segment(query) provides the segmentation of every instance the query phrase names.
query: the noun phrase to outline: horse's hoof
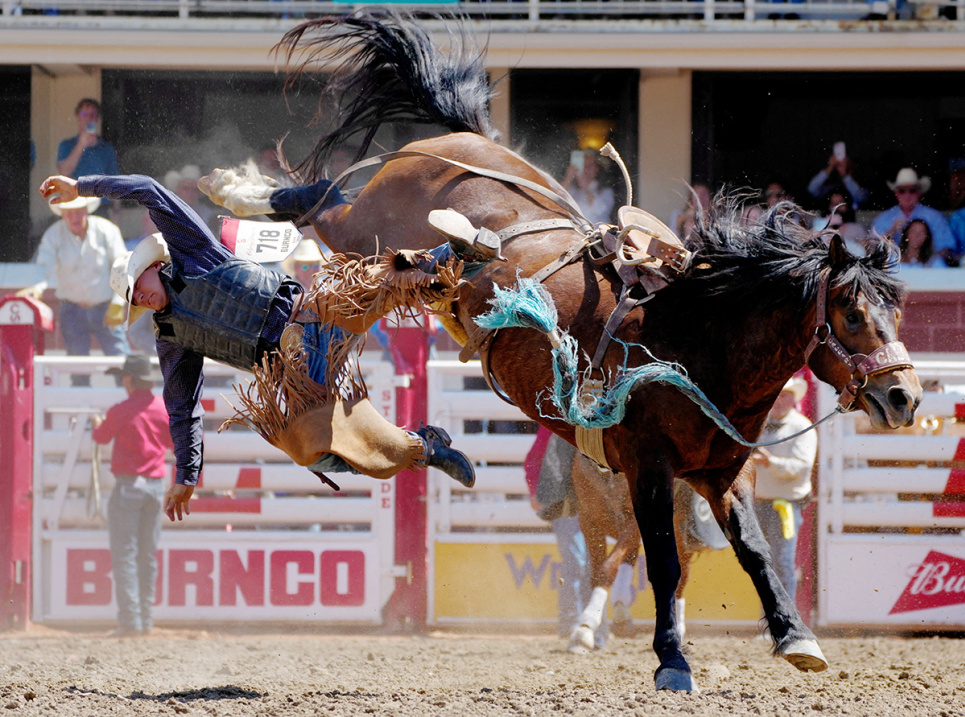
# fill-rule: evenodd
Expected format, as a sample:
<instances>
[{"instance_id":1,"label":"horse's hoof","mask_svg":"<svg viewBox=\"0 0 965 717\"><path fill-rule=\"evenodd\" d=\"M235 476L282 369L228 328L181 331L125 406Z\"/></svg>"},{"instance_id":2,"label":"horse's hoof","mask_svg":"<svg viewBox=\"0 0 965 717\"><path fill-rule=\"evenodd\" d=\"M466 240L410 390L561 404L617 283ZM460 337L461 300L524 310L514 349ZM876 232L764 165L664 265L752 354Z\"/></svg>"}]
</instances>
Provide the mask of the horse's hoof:
<instances>
[{"instance_id":1,"label":"horse's hoof","mask_svg":"<svg viewBox=\"0 0 965 717\"><path fill-rule=\"evenodd\" d=\"M629 608L622 602L616 602L613 607L613 618L610 626L610 630L613 635L620 638L631 638L635 636L636 631Z\"/></svg>"},{"instance_id":2,"label":"horse's hoof","mask_svg":"<svg viewBox=\"0 0 965 717\"><path fill-rule=\"evenodd\" d=\"M658 668L655 677L656 690L666 690L699 693L700 690L695 681L691 672L681 669L669 668Z\"/></svg>"},{"instance_id":3,"label":"horse's hoof","mask_svg":"<svg viewBox=\"0 0 965 717\"><path fill-rule=\"evenodd\" d=\"M610 628L611 633L616 637L625 639L635 637L636 633L636 628L632 620L627 620L625 621L615 621L611 623Z\"/></svg>"},{"instance_id":4,"label":"horse's hoof","mask_svg":"<svg viewBox=\"0 0 965 717\"><path fill-rule=\"evenodd\" d=\"M821 672L828 668L828 663L816 641L807 639L798 639L790 642L779 650L779 654L798 669L805 672Z\"/></svg>"},{"instance_id":5,"label":"horse's hoof","mask_svg":"<svg viewBox=\"0 0 965 717\"><path fill-rule=\"evenodd\" d=\"M567 651L573 654L590 654L594 649L594 636L593 632L589 627L581 625L574 630L571 636Z\"/></svg>"}]
</instances>

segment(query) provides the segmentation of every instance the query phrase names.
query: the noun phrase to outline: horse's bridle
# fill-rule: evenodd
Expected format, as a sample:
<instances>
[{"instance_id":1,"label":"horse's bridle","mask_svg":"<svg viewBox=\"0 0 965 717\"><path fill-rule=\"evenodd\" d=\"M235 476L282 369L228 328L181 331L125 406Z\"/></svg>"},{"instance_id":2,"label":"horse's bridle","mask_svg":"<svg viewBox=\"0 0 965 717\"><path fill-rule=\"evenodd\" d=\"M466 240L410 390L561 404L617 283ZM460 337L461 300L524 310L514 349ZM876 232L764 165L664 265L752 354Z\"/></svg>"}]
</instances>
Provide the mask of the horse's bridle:
<instances>
[{"instance_id":1,"label":"horse's bridle","mask_svg":"<svg viewBox=\"0 0 965 717\"><path fill-rule=\"evenodd\" d=\"M854 411L854 404L859 391L866 385L869 376L900 368L914 368L903 342L895 341L884 344L867 355L861 354L851 354L835 336L827 318L827 304L830 293L830 282L831 268L824 268L820 275L816 303L816 314L814 334L805 352L805 364L809 363L812 354L819 345L826 345L831 352L850 372L851 378L840 391L838 402L841 411Z\"/></svg>"}]
</instances>

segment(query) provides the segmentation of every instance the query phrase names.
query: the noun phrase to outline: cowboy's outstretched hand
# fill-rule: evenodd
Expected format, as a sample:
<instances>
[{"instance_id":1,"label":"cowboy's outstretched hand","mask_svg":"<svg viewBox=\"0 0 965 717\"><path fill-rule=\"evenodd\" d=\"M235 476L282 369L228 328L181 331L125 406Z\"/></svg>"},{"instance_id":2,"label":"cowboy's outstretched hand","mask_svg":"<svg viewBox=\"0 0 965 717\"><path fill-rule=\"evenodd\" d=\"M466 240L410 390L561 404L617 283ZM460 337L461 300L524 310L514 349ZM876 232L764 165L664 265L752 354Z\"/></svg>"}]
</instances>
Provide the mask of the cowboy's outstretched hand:
<instances>
[{"instance_id":1,"label":"cowboy's outstretched hand","mask_svg":"<svg viewBox=\"0 0 965 717\"><path fill-rule=\"evenodd\" d=\"M166 494L163 512L167 515L172 522L175 521L175 515L177 515L177 520L183 520L183 514L190 515L190 509L189 502L193 493L193 486L174 483L168 490Z\"/></svg>"},{"instance_id":2,"label":"cowboy's outstretched hand","mask_svg":"<svg viewBox=\"0 0 965 717\"><path fill-rule=\"evenodd\" d=\"M44 198L51 200L56 199L55 203L62 203L72 201L78 197L77 180L67 177L58 175L49 177L40 185L39 191Z\"/></svg>"}]
</instances>

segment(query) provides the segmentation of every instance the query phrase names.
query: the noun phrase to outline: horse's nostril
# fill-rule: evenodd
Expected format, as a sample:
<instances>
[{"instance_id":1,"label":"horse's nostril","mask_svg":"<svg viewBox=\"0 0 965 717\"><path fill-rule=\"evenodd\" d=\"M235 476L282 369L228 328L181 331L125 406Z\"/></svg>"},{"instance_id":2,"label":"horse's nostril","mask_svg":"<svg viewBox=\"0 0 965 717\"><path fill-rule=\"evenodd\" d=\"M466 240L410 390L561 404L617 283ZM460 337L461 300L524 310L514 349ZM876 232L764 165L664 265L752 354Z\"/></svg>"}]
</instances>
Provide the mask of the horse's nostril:
<instances>
[{"instance_id":1,"label":"horse's nostril","mask_svg":"<svg viewBox=\"0 0 965 717\"><path fill-rule=\"evenodd\" d=\"M915 404L914 398L909 391L901 387L893 387L888 391L887 396L890 405L897 410L907 410L913 408Z\"/></svg>"}]
</instances>

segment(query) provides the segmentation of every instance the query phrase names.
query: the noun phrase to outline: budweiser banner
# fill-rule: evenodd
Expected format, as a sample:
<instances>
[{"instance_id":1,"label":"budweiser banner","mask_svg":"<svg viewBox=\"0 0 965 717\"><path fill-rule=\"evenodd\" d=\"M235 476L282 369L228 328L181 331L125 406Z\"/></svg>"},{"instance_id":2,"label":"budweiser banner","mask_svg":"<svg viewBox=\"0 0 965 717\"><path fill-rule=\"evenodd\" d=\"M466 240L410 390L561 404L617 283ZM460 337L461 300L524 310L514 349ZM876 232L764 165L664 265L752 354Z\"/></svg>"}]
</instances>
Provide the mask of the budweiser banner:
<instances>
[{"instance_id":1,"label":"budweiser banner","mask_svg":"<svg viewBox=\"0 0 965 717\"><path fill-rule=\"evenodd\" d=\"M929 628L961 629L965 624L965 541L953 536L901 536L889 535L876 538L840 536L828 540L826 555L829 562L828 583L822 587L822 623L828 625L887 625Z\"/></svg>"}]
</instances>

